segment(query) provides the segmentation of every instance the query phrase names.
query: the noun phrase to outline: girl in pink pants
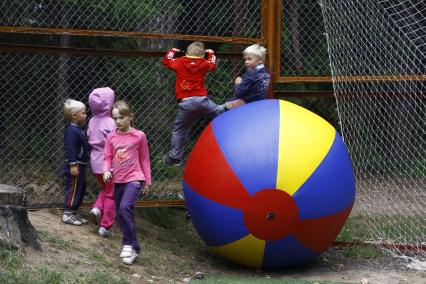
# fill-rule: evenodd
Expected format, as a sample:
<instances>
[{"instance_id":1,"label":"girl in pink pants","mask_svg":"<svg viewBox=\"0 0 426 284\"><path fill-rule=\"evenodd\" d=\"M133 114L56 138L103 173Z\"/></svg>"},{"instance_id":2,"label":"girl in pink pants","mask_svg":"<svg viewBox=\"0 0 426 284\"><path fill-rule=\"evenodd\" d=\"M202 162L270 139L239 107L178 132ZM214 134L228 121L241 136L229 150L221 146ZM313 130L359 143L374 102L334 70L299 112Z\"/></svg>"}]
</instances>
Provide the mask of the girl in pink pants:
<instances>
[{"instance_id":1,"label":"girl in pink pants","mask_svg":"<svg viewBox=\"0 0 426 284\"><path fill-rule=\"evenodd\" d=\"M115 219L114 188L112 182L104 182L103 177L104 149L105 141L107 134L116 129L115 124L111 116L111 110L115 100L115 95L113 90L108 87L94 89L89 95L89 105L93 115L89 122L87 134L89 143L91 150L90 156L92 172L96 177L101 187L101 190L95 203L94 203L90 212L91 217L100 227L98 231L98 235L105 237L111 235L111 228Z\"/></svg>"}]
</instances>

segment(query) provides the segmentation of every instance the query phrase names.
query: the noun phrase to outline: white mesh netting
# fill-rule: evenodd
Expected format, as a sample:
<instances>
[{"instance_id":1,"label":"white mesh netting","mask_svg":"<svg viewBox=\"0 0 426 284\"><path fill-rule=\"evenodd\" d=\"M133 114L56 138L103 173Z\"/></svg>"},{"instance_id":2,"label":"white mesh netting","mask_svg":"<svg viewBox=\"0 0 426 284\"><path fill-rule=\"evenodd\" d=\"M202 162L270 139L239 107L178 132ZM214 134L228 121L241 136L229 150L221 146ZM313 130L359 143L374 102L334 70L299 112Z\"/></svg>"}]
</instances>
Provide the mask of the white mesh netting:
<instances>
[{"instance_id":1,"label":"white mesh netting","mask_svg":"<svg viewBox=\"0 0 426 284\"><path fill-rule=\"evenodd\" d=\"M395 252L404 253L414 253L422 258L426 257L426 118L426 3L422 0L399 1L395 0L378 1L374 0L348 1L320 0L324 19L329 50L330 62L342 133L351 154L357 178L357 198L354 215L366 225L364 240L385 244Z\"/></svg>"}]
</instances>

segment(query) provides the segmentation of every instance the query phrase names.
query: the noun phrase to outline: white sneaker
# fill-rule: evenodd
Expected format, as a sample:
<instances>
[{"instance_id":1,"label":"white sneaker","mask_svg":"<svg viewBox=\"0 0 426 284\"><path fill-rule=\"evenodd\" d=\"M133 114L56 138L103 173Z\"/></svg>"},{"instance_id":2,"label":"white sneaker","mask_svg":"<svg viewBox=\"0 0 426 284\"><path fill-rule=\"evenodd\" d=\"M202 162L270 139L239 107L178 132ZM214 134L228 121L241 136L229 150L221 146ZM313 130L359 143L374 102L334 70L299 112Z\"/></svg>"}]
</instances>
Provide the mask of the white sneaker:
<instances>
[{"instance_id":1,"label":"white sneaker","mask_svg":"<svg viewBox=\"0 0 426 284\"><path fill-rule=\"evenodd\" d=\"M66 224L80 226L82 225L82 222L73 214L63 214L62 218L62 222Z\"/></svg>"},{"instance_id":2,"label":"white sneaker","mask_svg":"<svg viewBox=\"0 0 426 284\"><path fill-rule=\"evenodd\" d=\"M92 222L96 225L98 225L100 221L101 216L101 212L99 208L94 207L90 212L89 217L91 221Z\"/></svg>"},{"instance_id":3,"label":"white sneaker","mask_svg":"<svg viewBox=\"0 0 426 284\"><path fill-rule=\"evenodd\" d=\"M127 265L129 265L133 264L133 263L137 257L139 255L134 251L133 251L131 256L129 257L122 258L122 262Z\"/></svg>"},{"instance_id":4,"label":"white sneaker","mask_svg":"<svg viewBox=\"0 0 426 284\"><path fill-rule=\"evenodd\" d=\"M124 245L120 254L120 258L127 258L131 257L134 253L136 253L131 245Z\"/></svg>"},{"instance_id":5,"label":"white sneaker","mask_svg":"<svg viewBox=\"0 0 426 284\"><path fill-rule=\"evenodd\" d=\"M79 214L75 214L76 218L82 223L80 224L88 224L87 218L86 220L82 215Z\"/></svg>"},{"instance_id":6,"label":"white sneaker","mask_svg":"<svg viewBox=\"0 0 426 284\"><path fill-rule=\"evenodd\" d=\"M101 237L105 237L112 236L112 231L109 229L104 228L106 227L100 227L98 231L98 233Z\"/></svg>"}]
</instances>

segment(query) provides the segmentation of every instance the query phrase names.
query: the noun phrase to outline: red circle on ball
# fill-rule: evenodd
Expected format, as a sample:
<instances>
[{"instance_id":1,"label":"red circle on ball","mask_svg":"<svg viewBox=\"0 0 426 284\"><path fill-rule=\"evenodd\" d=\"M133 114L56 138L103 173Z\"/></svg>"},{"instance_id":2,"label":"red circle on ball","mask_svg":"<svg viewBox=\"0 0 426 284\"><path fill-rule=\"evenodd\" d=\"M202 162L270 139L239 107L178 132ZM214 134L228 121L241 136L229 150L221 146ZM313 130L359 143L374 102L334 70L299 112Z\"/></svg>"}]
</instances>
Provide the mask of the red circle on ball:
<instances>
[{"instance_id":1,"label":"red circle on ball","mask_svg":"<svg viewBox=\"0 0 426 284\"><path fill-rule=\"evenodd\" d=\"M298 208L293 198L289 194L284 191L276 189L266 189L257 192L252 196L244 207L244 223L251 234L260 239L267 241L282 239L291 233L298 219Z\"/></svg>"}]
</instances>

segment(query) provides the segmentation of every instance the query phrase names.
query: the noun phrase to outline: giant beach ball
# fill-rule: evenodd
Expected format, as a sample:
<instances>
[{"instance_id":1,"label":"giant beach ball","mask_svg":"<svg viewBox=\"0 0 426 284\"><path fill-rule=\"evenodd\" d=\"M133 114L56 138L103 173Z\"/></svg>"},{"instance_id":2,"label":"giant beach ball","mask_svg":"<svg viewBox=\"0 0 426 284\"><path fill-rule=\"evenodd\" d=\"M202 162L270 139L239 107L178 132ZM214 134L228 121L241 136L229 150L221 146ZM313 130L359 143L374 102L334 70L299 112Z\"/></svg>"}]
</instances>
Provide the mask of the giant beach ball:
<instances>
[{"instance_id":1,"label":"giant beach ball","mask_svg":"<svg viewBox=\"0 0 426 284\"><path fill-rule=\"evenodd\" d=\"M355 180L350 157L341 137L331 125L319 116L297 105L281 100L265 100L248 104L229 111L213 119L199 137L188 159L183 176L184 196L191 219L201 239L217 253L234 262L254 268L269 269L279 268L306 263L314 259L329 247L339 233L353 206L355 195Z\"/></svg>"}]
</instances>

